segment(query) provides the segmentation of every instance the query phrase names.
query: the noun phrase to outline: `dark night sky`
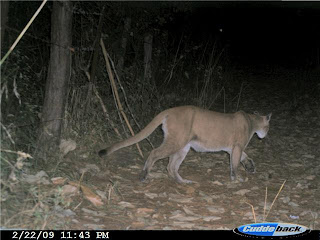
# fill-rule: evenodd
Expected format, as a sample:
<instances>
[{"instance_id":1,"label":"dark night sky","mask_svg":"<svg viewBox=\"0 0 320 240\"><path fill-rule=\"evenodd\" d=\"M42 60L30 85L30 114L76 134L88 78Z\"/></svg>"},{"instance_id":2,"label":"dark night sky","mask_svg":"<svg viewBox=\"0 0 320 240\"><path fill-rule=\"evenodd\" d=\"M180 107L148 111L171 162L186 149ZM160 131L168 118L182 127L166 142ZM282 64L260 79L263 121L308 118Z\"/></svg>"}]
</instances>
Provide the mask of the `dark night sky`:
<instances>
[{"instance_id":1,"label":"dark night sky","mask_svg":"<svg viewBox=\"0 0 320 240\"><path fill-rule=\"evenodd\" d=\"M320 2L214 2L193 2L191 5L193 9L192 14L188 15L183 15L179 21L175 24L179 28L189 24L192 29L194 39L198 38L199 42L204 42L211 33L215 34L221 27L223 30L223 41L230 43L230 47L231 55L239 61L249 63L285 64L294 67L305 64L309 61L314 61L315 56L320 43Z\"/></svg>"}]
</instances>

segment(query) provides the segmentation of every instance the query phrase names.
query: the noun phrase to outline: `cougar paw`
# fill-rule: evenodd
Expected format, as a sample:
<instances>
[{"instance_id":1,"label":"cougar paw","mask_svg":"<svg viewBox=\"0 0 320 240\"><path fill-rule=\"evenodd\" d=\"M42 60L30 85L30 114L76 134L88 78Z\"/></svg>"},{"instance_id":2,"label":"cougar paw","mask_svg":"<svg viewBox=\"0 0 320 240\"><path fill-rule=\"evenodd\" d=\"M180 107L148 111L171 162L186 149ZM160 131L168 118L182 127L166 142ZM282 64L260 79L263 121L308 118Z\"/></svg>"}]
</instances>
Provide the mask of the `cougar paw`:
<instances>
[{"instance_id":1,"label":"cougar paw","mask_svg":"<svg viewBox=\"0 0 320 240\"><path fill-rule=\"evenodd\" d=\"M175 178L176 182L180 184L193 184L197 183L197 182L190 180L181 178L180 176L176 177Z\"/></svg>"},{"instance_id":2,"label":"cougar paw","mask_svg":"<svg viewBox=\"0 0 320 240\"><path fill-rule=\"evenodd\" d=\"M230 176L231 180L231 181L235 181L236 179L236 175L232 172Z\"/></svg>"},{"instance_id":3,"label":"cougar paw","mask_svg":"<svg viewBox=\"0 0 320 240\"><path fill-rule=\"evenodd\" d=\"M244 179L243 177L238 174L237 175L231 176L231 181L235 183L238 183L241 182L239 183L246 182L249 180L246 178Z\"/></svg>"},{"instance_id":4,"label":"cougar paw","mask_svg":"<svg viewBox=\"0 0 320 240\"><path fill-rule=\"evenodd\" d=\"M141 182L146 182L148 173L147 172L146 170L143 170L140 175L139 178Z\"/></svg>"},{"instance_id":5,"label":"cougar paw","mask_svg":"<svg viewBox=\"0 0 320 240\"><path fill-rule=\"evenodd\" d=\"M246 172L251 173L255 173L255 165L253 161L254 160L247 158L249 159L245 159L247 160L241 162L242 165L246 171Z\"/></svg>"},{"instance_id":6,"label":"cougar paw","mask_svg":"<svg viewBox=\"0 0 320 240\"><path fill-rule=\"evenodd\" d=\"M183 181L179 181L179 183L186 184L195 184L198 182L194 181L185 179L181 180Z\"/></svg>"}]
</instances>

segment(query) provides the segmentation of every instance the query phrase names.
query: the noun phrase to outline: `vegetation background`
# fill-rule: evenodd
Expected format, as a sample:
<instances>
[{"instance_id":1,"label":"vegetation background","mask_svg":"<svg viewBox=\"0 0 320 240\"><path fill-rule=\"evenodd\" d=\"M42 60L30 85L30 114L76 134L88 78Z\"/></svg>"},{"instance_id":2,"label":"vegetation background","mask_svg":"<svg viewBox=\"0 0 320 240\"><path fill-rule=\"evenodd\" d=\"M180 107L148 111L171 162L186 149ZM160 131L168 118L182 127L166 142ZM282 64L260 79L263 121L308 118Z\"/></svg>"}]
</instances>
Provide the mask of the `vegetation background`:
<instances>
[{"instance_id":1,"label":"vegetation background","mask_svg":"<svg viewBox=\"0 0 320 240\"><path fill-rule=\"evenodd\" d=\"M319 7L290 5L284 7L272 5L259 6L254 4L242 6L220 2L208 6L203 3L155 2L94 2L72 1L69 10L71 22L69 32L60 15L54 15L54 5L61 12L65 2L48 2L8 58L1 66L1 227L55 228L76 227L60 220L70 206L76 211L78 202L65 197L62 186L40 185L37 179L41 182L56 177L91 184L95 167L85 170L84 163L98 164L96 153L100 148L130 136L129 124L136 133L142 128L161 110L180 105L194 105L222 112L234 112L238 110L253 111L262 109L263 113L274 111L286 119L301 118L302 125L307 126L306 116L314 117L315 129L319 131L319 96L320 92L319 77ZM1 55L4 55L39 6L40 2L1 1ZM56 105L54 101L45 104L50 82L57 82L58 74L62 74L63 92ZM57 58L55 71L49 69L54 47L65 53L64 62ZM109 180L106 191L113 195L121 200L122 196L115 180ZM141 144L142 152L150 151L151 145L160 143L161 129L148 140L153 144ZM108 53L112 71L107 70L105 57L100 44L100 37ZM265 101L262 91L277 94L270 96L278 101L273 105ZM61 118L48 119L60 103ZM54 32L66 27L65 36L53 40ZM47 123L59 121L58 131L50 132ZM65 45L58 41L63 40L72 39L71 45ZM110 72L116 81L113 89L110 79ZM274 14L272 19L264 20L270 13ZM127 115L128 123L123 118L122 111ZM60 146L64 140L68 149ZM121 104L116 103L116 94ZM137 223L136 228L144 228Z\"/></svg>"}]
</instances>

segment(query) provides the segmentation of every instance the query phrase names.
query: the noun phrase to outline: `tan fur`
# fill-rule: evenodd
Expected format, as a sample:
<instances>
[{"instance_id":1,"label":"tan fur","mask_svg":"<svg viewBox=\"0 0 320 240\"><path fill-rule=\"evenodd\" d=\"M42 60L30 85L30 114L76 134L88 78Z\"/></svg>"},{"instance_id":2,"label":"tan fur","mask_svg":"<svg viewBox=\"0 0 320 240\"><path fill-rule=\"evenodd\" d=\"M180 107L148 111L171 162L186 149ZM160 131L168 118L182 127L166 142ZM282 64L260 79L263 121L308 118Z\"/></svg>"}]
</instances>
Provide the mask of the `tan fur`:
<instances>
[{"instance_id":1,"label":"tan fur","mask_svg":"<svg viewBox=\"0 0 320 240\"><path fill-rule=\"evenodd\" d=\"M234 180L236 176L236 171L240 161L248 172L255 172L253 160L249 159L249 167L244 161L248 159L244 151L252 136L257 133L260 138L264 138L269 130L269 122L272 115L262 116L254 114L248 114L242 111L226 114L207 110L192 106L182 106L165 110L159 114L140 132L134 136L121 142L115 144L110 147L99 152L99 156L108 155L120 149L134 144L146 138L161 124L164 132L164 140L160 147L152 150L146 162L140 180L145 181L154 163L160 159L169 157L169 163L167 168L169 175L181 183L189 183L193 181L183 179L178 173L179 168L191 146L195 151L206 152L227 151L230 155L231 180Z\"/></svg>"}]
</instances>

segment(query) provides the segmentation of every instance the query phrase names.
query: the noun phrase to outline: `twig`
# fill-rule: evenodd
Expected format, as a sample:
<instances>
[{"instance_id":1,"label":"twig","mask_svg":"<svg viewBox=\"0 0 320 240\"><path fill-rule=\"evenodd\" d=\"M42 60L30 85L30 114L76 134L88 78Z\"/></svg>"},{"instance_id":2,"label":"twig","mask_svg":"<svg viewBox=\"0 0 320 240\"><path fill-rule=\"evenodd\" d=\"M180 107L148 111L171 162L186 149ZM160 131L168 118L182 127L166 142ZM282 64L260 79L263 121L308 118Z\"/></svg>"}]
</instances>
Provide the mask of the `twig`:
<instances>
[{"instance_id":1,"label":"twig","mask_svg":"<svg viewBox=\"0 0 320 240\"><path fill-rule=\"evenodd\" d=\"M111 184L107 184L109 185L108 194L108 206L110 203L112 190L114 193L113 185Z\"/></svg>"},{"instance_id":2,"label":"twig","mask_svg":"<svg viewBox=\"0 0 320 240\"><path fill-rule=\"evenodd\" d=\"M286 181L286 179L281 186L278 192L273 201L267 214L265 218L264 217L264 221L265 221L269 214L269 213L271 210L273 206L273 205L275 202L283 187Z\"/></svg>"},{"instance_id":3,"label":"twig","mask_svg":"<svg viewBox=\"0 0 320 240\"><path fill-rule=\"evenodd\" d=\"M225 88L226 87L222 86L218 93L215 95L215 97L208 107L209 110L215 102L218 97L223 90L224 96L224 114L225 112Z\"/></svg>"},{"instance_id":4,"label":"twig","mask_svg":"<svg viewBox=\"0 0 320 240\"><path fill-rule=\"evenodd\" d=\"M44 221L43 226L42 224L41 230L44 230L47 224L48 220L48 218L51 218L47 216L49 215L46 215Z\"/></svg>"},{"instance_id":5,"label":"twig","mask_svg":"<svg viewBox=\"0 0 320 240\"><path fill-rule=\"evenodd\" d=\"M100 43L104 56L106 64L107 70L111 84L112 88L113 88L119 109L132 135L133 136L135 135L130 124L124 111L120 100L113 76L111 67L107 56L107 52L102 39L100 39ZM142 158L144 157L142 152L138 143L136 143L137 148Z\"/></svg>"},{"instance_id":6,"label":"twig","mask_svg":"<svg viewBox=\"0 0 320 240\"><path fill-rule=\"evenodd\" d=\"M17 168L5 158L1 157L0 156L1 160L3 160L8 163L10 167L11 167L14 172L14 170L18 170L19 169L15 169ZM1 149L1 151L2 151L2 150Z\"/></svg>"},{"instance_id":7,"label":"twig","mask_svg":"<svg viewBox=\"0 0 320 240\"><path fill-rule=\"evenodd\" d=\"M113 61L109 55L107 52L107 54L108 58L111 63L111 65L115 74L117 80L121 90L123 94L126 105L128 108L130 114L135 123L141 131L141 129L140 124L139 124L134 115L128 102L128 101L125 90L124 89L121 83L120 79L118 75ZM154 147L152 143L148 137L146 139L149 143L154 150Z\"/></svg>"},{"instance_id":8,"label":"twig","mask_svg":"<svg viewBox=\"0 0 320 240\"><path fill-rule=\"evenodd\" d=\"M15 41L6 54L1 60L0 63L0 67L6 59L11 53L21 39L24 34L30 26L34 20L40 12L44 5L46 4L47 0L43 0L43 1L39 8L38 9L29 21L28 23L20 34Z\"/></svg>"},{"instance_id":9,"label":"twig","mask_svg":"<svg viewBox=\"0 0 320 240\"><path fill-rule=\"evenodd\" d=\"M177 60L178 55L180 48L181 43L184 35L182 34L179 42L177 50L175 56L174 61L172 65L172 66L168 79L165 80L163 85L168 85L171 80L171 79L173 75L173 71L175 67L176 67L178 63L181 59L179 59Z\"/></svg>"},{"instance_id":10,"label":"twig","mask_svg":"<svg viewBox=\"0 0 320 240\"><path fill-rule=\"evenodd\" d=\"M91 63L90 80L88 88L86 103L85 108L86 112L90 107L91 103L93 86L95 83L95 78L98 60L98 56L99 40L101 37L101 31L102 27L103 19L105 15L104 12L105 6L103 6L102 9L97 30L97 33L94 42L93 49L93 54Z\"/></svg>"},{"instance_id":11,"label":"twig","mask_svg":"<svg viewBox=\"0 0 320 240\"><path fill-rule=\"evenodd\" d=\"M266 188L265 197L264 210L263 219L266 219L265 215L266 216L265 214L266 210L267 194L267 186Z\"/></svg>"},{"instance_id":12,"label":"twig","mask_svg":"<svg viewBox=\"0 0 320 240\"><path fill-rule=\"evenodd\" d=\"M33 213L40 204L40 202L38 202L33 208L29 210L25 210L21 212L19 212L8 219L4 224L4 226L8 226L9 222L11 222L11 220L20 215L29 213L29 212Z\"/></svg>"},{"instance_id":13,"label":"twig","mask_svg":"<svg viewBox=\"0 0 320 240\"><path fill-rule=\"evenodd\" d=\"M121 112L117 103L117 101L115 90L113 86L111 86L112 93L115 106L116 106L118 116L121 123L122 129L123 127L123 131L125 134L127 139L129 136L129 134L128 136L127 131L124 124L123 119L121 116Z\"/></svg>"},{"instance_id":14,"label":"twig","mask_svg":"<svg viewBox=\"0 0 320 240\"><path fill-rule=\"evenodd\" d=\"M251 206L252 211L255 223L257 222L256 219L255 213L253 205L247 202L244 202L247 204Z\"/></svg>"},{"instance_id":15,"label":"twig","mask_svg":"<svg viewBox=\"0 0 320 240\"><path fill-rule=\"evenodd\" d=\"M207 97L212 95L211 93L214 88L212 78L213 73L214 73L218 63L224 51L224 49L221 50L218 55L215 54L216 50L216 42L215 42L211 52L209 61L207 69L208 74L205 74L204 84L201 89L199 100L204 103L202 105L209 109L210 109L211 106L215 101L219 95L222 90L224 91L224 86L220 89L218 93L215 94L215 99L211 102L209 106L207 106L207 101L206 103L205 99L211 99ZM224 105L225 103L225 98L224 100Z\"/></svg>"},{"instance_id":16,"label":"twig","mask_svg":"<svg viewBox=\"0 0 320 240\"><path fill-rule=\"evenodd\" d=\"M225 99L226 101L225 94L225 90L223 86L224 99L224 113L226 113L226 102Z\"/></svg>"},{"instance_id":17,"label":"twig","mask_svg":"<svg viewBox=\"0 0 320 240\"><path fill-rule=\"evenodd\" d=\"M98 92L98 90L97 90L95 85L93 85L93 89L96 96L99 100L101 105L106 118L110 123L111 126L119 137L122 139L122 137L120 133L113 122L110 118L106 108Z\"/></svg>"},{"instance_id":18,"label":"twig","mask_svg":"<svg viewBox=\"0 0 320 240\"><path fill-rule=\"evenodd\" d=\"M4 149L0 149L0 151L10 153L16 154L20 157L17 158L19 159L23 158L21 159L32 158L30 159L34 158L29 154L21 151L15 151Z\"/></svg>"},{"instance_id":19,"label":"twig","mask_svg":"<svg viewBox=\"0 0 320 240\"><path fill-rule=\"evenodd\" d=\"M74 211L81 205L83 201L82 201L72 210Z\"/></svg>"},{"instance_id":20,"label":"twig","mask_svg":"<svg viewBox=\"0 0 320 240\"><path fill-rule=\"evenodd\" d=\"M94 84L93 86L93 90L95 94L99 101L105 116L105 117L109 122L111 126L114 130L117 135L122 139L122 137L112 120L110 118L106 108L103 102L102 98L101 98L99 93ZM85 71L85 73L89 80L90 80L90 75L88 71Z\"/></svg>"},{"instance_id":21,"label":"twig","mask_svg":"<svg viewBox=\"0 0 320 240\"><path fill-rule=\"evenodd\" d=\"M242 81L240 88L240 90L237 104L236 111L237 111L239 106L240 100L241 95L243 87L243 83Z\"/></svg>"},{"instance_id":22,"label":"twig","mask_svg":"<svg viewBox=\"0 0 320 240\"><path fill-rule=\"evenodd\" d=\"M79 188L78 191L82 190L81 189L81 183L83 179L84 175L86 171L83 171L83 172L79 180L78 184Z\"/></svg>"},{"instance_id":23,"label":"twig","mask_svg":"<svg viewBox=\"0 0 320 240\"><path fill-rule=\"evenodd\" d=\"M0 122L2 128L4 129L8 136L10 141L11 141L11 143L15 145L15 143L11 136L9 132L4 125Z\"/></svg>"}]
</instances>

